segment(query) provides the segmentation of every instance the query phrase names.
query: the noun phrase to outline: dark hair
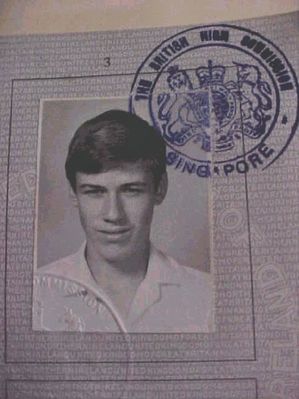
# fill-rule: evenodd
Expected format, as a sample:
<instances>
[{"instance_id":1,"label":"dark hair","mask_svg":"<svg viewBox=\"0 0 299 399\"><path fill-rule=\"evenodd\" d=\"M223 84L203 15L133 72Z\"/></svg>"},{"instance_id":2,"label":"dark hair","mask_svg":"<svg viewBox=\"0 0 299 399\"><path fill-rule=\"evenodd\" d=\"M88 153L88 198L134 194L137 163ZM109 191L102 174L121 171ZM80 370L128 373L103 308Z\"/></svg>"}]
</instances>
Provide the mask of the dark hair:
<instances>
[{"instance_id":1,"label":"dark hair","mask_svg":"<svg viewBox=\"0 0 299 399\"><path fill-rule=\"evenodd\" d=\"M158 131L138 116L125 111L117 110L110 110L99 115L83 123L76 131L70 143L65 166L66 175L74 191L76 190L76 173L79 172L90 174L98 173L111 168L121 162L131 162L144 161L153 174L154 180L157 187L163 173L166 171L166 150L164 141Z\"/></svg>"}]
</instances>

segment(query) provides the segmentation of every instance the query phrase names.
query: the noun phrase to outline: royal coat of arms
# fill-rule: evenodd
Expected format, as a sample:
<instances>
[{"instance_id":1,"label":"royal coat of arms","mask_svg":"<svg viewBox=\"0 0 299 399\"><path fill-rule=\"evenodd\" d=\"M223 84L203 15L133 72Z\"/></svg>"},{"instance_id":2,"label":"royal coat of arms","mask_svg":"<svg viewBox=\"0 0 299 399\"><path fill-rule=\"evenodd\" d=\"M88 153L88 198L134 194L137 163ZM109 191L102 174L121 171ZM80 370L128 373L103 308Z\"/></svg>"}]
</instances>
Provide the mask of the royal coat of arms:
<instances>
[{"instance_id":1,"label":"royal coat of arms","mask_svg":"<svg viewBox=\"0 0 299 399\"><path fill-rule=\"evenodd\" d=\"M267 129L267 122L271 120L271 115L266 112L272 109L271 88L268 82L262 80L260 71L255 65L239 64L234 65L236 79L225 80L227 66L213 65L210 60L207 66L199 66L195 71L197 79L197 86L191 80L188 71L181 69L176 65L169 67L167 71L167 81L170 91L159 94L157 98L158 118L166 142L172 146L181 147L190 141L200 144L202 150L209 152L213 146L215 152L227 151L233 148L236 140L240 140L245 136L253 140L260 138L264 135Z\"/></svg>"}]
</instances>

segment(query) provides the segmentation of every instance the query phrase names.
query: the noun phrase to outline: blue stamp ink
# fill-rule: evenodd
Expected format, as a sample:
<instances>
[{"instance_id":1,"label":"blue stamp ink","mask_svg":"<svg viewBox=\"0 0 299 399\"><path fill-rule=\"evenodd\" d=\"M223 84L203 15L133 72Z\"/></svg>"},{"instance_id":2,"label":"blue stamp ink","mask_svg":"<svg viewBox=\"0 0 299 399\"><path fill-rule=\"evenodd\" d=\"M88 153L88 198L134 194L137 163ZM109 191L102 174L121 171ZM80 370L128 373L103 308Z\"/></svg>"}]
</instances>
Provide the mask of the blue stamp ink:
<instances>
[{"instance_id":1,"label":"blue stamp ink","mask_svg":"<svg viewBox=\"0 0 299 399\"><path fill-rule=\"evenodd\" d=\"M167 163L182 172L194 173L201 177L207 177L213 174L228 176L232 173L246 173L252 169L264 169L271 165L286 149L295 133L298 123L298 81L291 64L280 49L269 40L258 33L241 27L223 24L197 27L183 31L165 40L148 55L137 71L131 88L129 109L156 126L160 131L167 144Z\"/></svg>"}]
</instances>

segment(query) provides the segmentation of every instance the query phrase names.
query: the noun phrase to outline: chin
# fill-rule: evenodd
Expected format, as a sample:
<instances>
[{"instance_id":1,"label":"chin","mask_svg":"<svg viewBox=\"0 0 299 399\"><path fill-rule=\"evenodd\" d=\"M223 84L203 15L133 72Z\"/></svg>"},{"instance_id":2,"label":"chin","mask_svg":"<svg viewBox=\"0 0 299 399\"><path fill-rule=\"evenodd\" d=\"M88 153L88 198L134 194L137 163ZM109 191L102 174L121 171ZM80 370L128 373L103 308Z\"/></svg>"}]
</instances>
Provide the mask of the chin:
<instances>
[{"instance_id":1,"label":"chin","mask_svg":"<svg viewBox=\"0 0 299 399\"><path fill-rule=\"evenodd\" d=\"M114 263L119 262L121 262L132 259L134 255L135 251L134 251L127 249L122 249L111 246L112 247L108 249L106 248L100 251L103 257L106 261Z\"/></svg>"}]
</instances>

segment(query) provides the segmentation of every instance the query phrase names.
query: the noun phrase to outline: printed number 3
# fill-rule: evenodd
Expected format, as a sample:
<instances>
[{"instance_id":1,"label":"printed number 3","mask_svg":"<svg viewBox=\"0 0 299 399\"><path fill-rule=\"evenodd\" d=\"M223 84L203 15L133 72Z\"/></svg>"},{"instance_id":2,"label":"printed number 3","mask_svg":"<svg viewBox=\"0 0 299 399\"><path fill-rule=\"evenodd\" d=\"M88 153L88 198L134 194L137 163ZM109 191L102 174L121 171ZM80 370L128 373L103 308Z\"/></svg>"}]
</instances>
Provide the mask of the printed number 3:
<instances>
[{"instance_id":1,"label":"printed number 3","mask_svg":"<svg viewBox=\"0 0 299 399\"><path fill-rule=\"evenodd\" d=\"M104 66L106 67L110 67L111 65L111 58L109 57L105 57L104 60Z\"/></svg>"}]
</instances>

